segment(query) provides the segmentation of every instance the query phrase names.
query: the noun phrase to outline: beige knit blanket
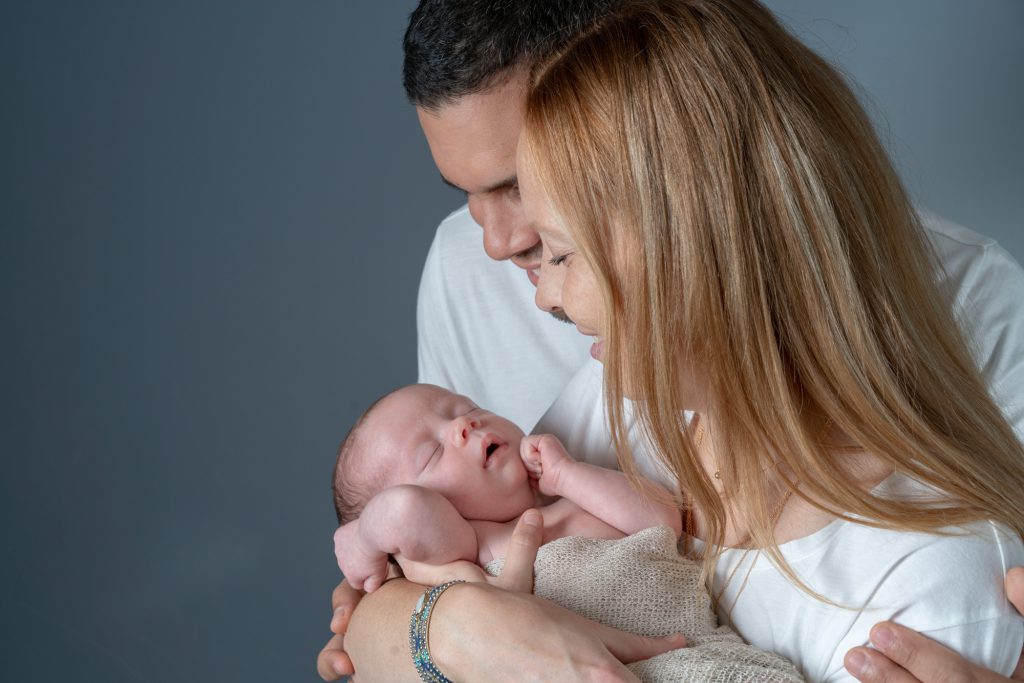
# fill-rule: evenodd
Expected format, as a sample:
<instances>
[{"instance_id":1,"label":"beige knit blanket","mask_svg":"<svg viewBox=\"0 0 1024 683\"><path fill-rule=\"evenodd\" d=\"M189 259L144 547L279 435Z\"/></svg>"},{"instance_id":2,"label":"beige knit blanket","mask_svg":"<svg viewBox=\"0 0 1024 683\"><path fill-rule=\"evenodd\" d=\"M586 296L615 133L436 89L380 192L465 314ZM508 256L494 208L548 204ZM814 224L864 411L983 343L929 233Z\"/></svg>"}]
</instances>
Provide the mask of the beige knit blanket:
<instances>
[{"instance_id":1,"label":"beige knit blanket","mask_svg":"<svg viewBox=\"0 0 1024 683\"><path fill-rule=\"evenodd\" d=\"M585 617L618 629L642 635L658 636L681 632L687 636L689 646L628 666L644 683L666 683L684 681L719 683L782 682L789 683L803 680L794 665L781 657L746 644L726 626L718 626L707 591L701 582L699 566L678 554L675 535L667 528L657 526L618 540L566 537L541 546L535 566L535 593ZM492 576L499 573L504 559L498 558L484 567Z\"/></svg>"}]
</instances>

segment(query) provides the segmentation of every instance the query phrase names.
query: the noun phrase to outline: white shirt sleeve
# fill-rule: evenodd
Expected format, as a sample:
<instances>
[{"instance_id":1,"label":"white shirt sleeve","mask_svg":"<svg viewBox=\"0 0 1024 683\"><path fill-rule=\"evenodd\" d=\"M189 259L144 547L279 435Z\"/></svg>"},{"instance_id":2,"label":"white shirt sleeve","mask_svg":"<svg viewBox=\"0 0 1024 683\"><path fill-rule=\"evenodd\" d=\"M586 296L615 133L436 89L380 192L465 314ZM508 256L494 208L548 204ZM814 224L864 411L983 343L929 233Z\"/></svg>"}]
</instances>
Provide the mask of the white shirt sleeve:
<instances>
[{"instance_id":1,"label":"white shirt sleeve","mask_svg":"<svg viewBox=\"0 0 1024 683\"><path fill-rule=\"evenodd\" d=\"M954 313L982 376L994 398L1020 439L1024 440L1024 271L1008 252L992 240L923 210L918 211L940 262L939 285L949 298Z\"/></svg>"},{"instance_id":2,"label":"white shirt sleeve","mask_svg":"<svg viewBox=\"0 0 1024 683\"><path fill-rule=\"evenodd\" d=\"M764 555L739 549L725 549L715 570L714 582L720 620L731 624L748 643L775 652L793 661L809 681L853 681L842 664L849 649L870 644L870 629L880 621L892 620L934 639L978 665L1008 675L1016 665L1024 639L1024 620L1006 599L1003 582L1007 569L1024 563L1024 546L1016 535L990 522L979 522L934 533L891 531L837 519L811 535L781 544L780 551L794 573L814 591L829 598L829 604L800 589ZM894 474L876 488L877 494L908 500L927 490L903 474Z\"/></svg>"},{"instance_id":3,"label":"white shirt sleeve","mask_svg":"<svg viewBox=\"0 0 1024 683\"><path fill-rule=\"evenodd\" d=\"M942 644L976 664L1008 676L1015 669L1024 641L1024 622L1007 601L1003 588L1004 573L1014 564L1024 561L1020 541L991 523L972 524L973 534L957 536L931 536L920 534L887 535L900 551L865 548L864 552L890 568L872 589L868 602L851 624L845 637L837 643L826 681L854 681L842 665L845 654L852 647L869 644L870 629L880 621L891 620L916 631Z\"/></svg>"}]
</instances>

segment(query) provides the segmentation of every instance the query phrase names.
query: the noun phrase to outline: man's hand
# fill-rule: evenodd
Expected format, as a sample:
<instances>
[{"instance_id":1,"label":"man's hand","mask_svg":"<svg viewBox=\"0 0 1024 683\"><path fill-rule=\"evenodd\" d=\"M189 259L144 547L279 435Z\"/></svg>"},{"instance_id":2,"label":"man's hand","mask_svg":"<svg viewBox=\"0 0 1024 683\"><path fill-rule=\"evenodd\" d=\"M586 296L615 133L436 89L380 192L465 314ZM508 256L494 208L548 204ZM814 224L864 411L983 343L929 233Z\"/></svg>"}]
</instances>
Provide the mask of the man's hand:
<instances>
[{"instance_id":1,"label":"man's hand","mask_svg":"<svg viewBox=\"0 0 1024 683\"><path fill-rule=\"evenodd\" d=\"M558 439L550 434L524 436L521 443L520 454L531 479L535 480L541 493L550 496L562 496L562 488L560 483L566 472L575 462Z\"/></svg>"},{"instance_id":2,"label":"man's hand","mask_svg":"<svg viewBox=\"0 0 1024 683\"><path fill-rule=\"evenodd\" d=\"M970 663L956 653L934 641L911 630L890 622L882 622L871 630L871 640L876 649L861 647L851 649L846 655L845 664L848 671L863 683L943 683L954 681L965 683L1005 683L1012 680L1024 681L1024 651L1011 679ZM1024 567L1017 567L1009 571L1006 578L1006 594L1020 614L1024 614Z\"/></svg>"},{"instance_id":3,"label":"man's hand","mask_svg":"<svg viewBox=\"0 0 1024 683\"><path fill-rule=\"evenodd\" d=\"M330 629L334 634L318 655L317 662L317 669L320 676L326 681L338 680L344 676L354 674L354 669L351 661L344 649L344 635L347 630L350 618L352 613L364 594L350 586L347 581L343 581L333 590L332 601L333 616L330 625Z\"/></svg>"}]
</instances>

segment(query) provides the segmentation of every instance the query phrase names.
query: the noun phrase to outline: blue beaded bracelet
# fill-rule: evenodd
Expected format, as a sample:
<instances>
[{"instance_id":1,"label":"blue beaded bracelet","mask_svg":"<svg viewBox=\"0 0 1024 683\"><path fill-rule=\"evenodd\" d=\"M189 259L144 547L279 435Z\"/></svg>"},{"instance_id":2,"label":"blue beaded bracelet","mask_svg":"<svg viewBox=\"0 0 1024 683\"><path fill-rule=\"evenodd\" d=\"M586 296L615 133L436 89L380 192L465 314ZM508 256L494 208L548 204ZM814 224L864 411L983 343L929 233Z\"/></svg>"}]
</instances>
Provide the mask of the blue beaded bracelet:
<instances>
[{"instance_id":1,"label":"blue beaded bracelet","mask_svg":"<svg viewBox=\"0 0 1024 683\"><path fill-rule=\"evenodd\" d=\"M429 646L428 630L432 609L439 596L452 585L466 581L454 580L427 589L418 600L411 617L409 635L410 647L413 663L423 683L453 683L440 672L430 657Z\"/></svg>"}]
</instances>

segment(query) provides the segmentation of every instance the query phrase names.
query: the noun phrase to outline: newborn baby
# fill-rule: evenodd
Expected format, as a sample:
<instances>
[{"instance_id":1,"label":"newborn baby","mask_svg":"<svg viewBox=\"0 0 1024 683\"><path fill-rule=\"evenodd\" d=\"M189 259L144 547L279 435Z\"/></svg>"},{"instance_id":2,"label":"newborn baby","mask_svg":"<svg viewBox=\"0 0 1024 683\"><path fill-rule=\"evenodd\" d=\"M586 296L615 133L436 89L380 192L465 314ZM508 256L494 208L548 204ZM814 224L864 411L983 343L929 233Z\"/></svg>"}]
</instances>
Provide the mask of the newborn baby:
<instances>
[{"instance_id":1,"label":"newborn baby","mask_svg":"<svg viewBox=\"0 0 1024 683\"><path fill-rule=\"evenodd\" d=\"M681 515L666 491L637 492L623 473L575 461L553 435L525 435L514 423L480 408L464 397L432 385L409 385L384 396L366 411L340 446L334 474L334 500L341 526L335 535L335 549L341 570L352 585L372 592L385 580L390 556L414 579L417 562L435 566L458 561L497 572L518 518L531 507L542 512L545 544L538 555L534 592L598 622L644 635L686 634L690 646L629 666L644 681L708 680L717 681L795 681L801 679L790 662L746 645L726 627L717 627L697 564L679 555L675 546L681 531Z\"/></svg>"}]
</instances>

